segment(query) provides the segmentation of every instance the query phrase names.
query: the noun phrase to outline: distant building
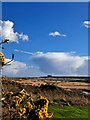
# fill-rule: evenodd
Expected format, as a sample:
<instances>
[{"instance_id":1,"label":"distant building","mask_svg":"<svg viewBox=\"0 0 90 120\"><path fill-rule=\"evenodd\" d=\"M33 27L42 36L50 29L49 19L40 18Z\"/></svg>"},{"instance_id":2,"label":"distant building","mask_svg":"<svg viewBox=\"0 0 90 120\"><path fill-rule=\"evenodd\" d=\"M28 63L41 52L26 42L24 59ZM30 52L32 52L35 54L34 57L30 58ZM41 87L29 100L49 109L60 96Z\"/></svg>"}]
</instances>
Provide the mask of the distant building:
<instances>
[{"instance_id":1,"label":"distant building","mask_svg":"<svg viewBox=\"0 0 90 120\"><path fill-rule=\"evenodd\" d=\"M53 75L47 75L47 77L53 77Z\"/></svg>"}]
</instances>

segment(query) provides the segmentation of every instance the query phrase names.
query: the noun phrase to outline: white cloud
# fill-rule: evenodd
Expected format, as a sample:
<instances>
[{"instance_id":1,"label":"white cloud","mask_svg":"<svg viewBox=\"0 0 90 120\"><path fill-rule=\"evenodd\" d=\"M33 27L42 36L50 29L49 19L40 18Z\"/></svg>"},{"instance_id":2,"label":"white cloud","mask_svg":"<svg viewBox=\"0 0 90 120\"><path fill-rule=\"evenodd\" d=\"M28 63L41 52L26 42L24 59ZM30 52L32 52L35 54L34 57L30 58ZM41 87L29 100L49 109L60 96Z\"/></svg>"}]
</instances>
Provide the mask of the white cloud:
<instances>
[{"instance_id":1,"label":"white cloud","mask_svg":"<svg viewBox=\"0 0 90 120\"><path fill-rule=\"evenodd\" d=\"M66 35L64 34L59 33L61 32L56 31L54 32L49 33L49 36L53 36L53 37L57 36L61 36L66 37Z\"/></svg>"},{"instance_id":2,"label":"white cloud","mask_svg":"<svg viewBox=\"0 0 90 120\"><path fill-rule=\"evenodd\" d=\"M28 40L28 36L23 34L23 33L19 34L18 33L18 37L23 40Z\"/></svg>"},{"instance_id":3,"label":"white cloud","mask_svg":"<svg viewBox=\"0 0 90 120\"><path fill-rule=\"evenodd\" d=\"M3 75L19 77L19 76L22 77L26 77L24 76L28 77L32 76L36 77L37 76L42 76L50 74L61 76L69 76L73 75L82 76L87 76L88 74L88 70L89 72L90 68L88 68L88 65L90 61L90 58L89 61L87 56L80 56L75 54L77 53L69 52L71 53L63 52L49 52L45 53L41 52L35 52L37 53L33 53L30 57L30 64L28 65L25 63L17 61L12 62L11 65L9 65L5 67L3 67ZM9 60L8 58L7 60Z\"/></svg>"},{"instance_id":4,"label":"white cloud","mask_svg":"<svg viewBox=\"0 0 90 120\"><path fill-rule=\"evenodd\" d=\"M32 60L40 69L43 73L57 75L88 75L88 61L87 57L74 55L73 53L57 52L49 52L47 53L37 53L32 56ZM85 67L85 71L84 69Z\"/></svg>"},{"instance_id":5,"label":"white cloud","mask_svg":"<svg viewBox=\"0 0 90 120\"><path fill-rule=\"evenodd\" d=\"M90 76L89 72L90 68L88 67L90 67L89 64L90 60L86 60L88 59L84 60L83 64L77 69L78 74L84 75L86 73Z\"/></svg>"},{"instance_id":6,"label":"white cloud","mask_svg":"<svg viewBox=\"0 0 90 120\"><path fill-rule=\"evenodd\" d=\"M13 61L13 62L3 67L2 71L2 75L13 77L30 77L41 76L39 75L43 76L44 74L40 71L38 67L33 66L29 66L25 63L17 61ZM6 59L6 62L10 61L10 59Z\"/></svg>"},{"instance_id":7,"label":"white cloud","mask_svg":"<svg viewBox=\"0 0 90 120\"><path fill-rule=\"evenodd\" d=\"M23 53L28 54L34 55L32 54L34 53L25 51L14 49L14 51Z\"/></svg>"},{"instance_id":8,"label":"white cloud","mask_svg":"<svg viewBox=\"0 0 90 120\"><path fill-rule=\"evenodd\" d=\"M2 74L11 75L12 76L13 75L17 75L18 73L19 72L23 70L26 70L27 69L27 65L25 63L17 61L13 61L12 63L5 66L3 68ZM10 61L8 58L6 61Z\"/></svg>"},{"instance_id":9,"label":"white cloud","mask_svg":"<svg viewBox=\"0 0 90 120\"><path fill-rule=\"evenodd\" d=\"M86 28L90 28L90 21L84 21L83 24Z\"/></svg>"},{"instance_id":10,"label":"white cloud","mask_svg":"<svg viewBox=\"0 0 90 120\"><path fill-rule=\"evenodd\" d=\"M28 35L25 35L22 33L19 34L18 32L14 32L14 27L13 29L14 23L13 22L8 20L6 21L4 21L0 20L0 37L1 41L3 39L9 39L11 43L12 42L17 42L18 44L19 40L20 39L26 41L28 41L29 38Z\"/></svg>"}]
</instances>

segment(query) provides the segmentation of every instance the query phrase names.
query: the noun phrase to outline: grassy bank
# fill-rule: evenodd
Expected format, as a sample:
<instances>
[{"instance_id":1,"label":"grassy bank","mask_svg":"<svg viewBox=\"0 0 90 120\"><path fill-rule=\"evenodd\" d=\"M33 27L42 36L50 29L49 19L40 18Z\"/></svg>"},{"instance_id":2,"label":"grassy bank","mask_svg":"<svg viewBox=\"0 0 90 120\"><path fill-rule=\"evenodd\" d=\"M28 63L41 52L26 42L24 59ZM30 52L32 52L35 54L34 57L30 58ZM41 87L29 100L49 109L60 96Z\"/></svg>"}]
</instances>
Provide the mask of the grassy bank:
<instances>
[{"instance_id":1,"label":"grassy bank","mask_svg":"<svg viewBox=\"0 0 90 120\"><path fill-rule=\"evenodd\" d=\"M59 118L88 118L88 106L64 106L62 107L58 105L52 105L54 106L50 105L49 107L49 111L53 113L53 117L58 119Z\"/></svg>"}]
</instances>

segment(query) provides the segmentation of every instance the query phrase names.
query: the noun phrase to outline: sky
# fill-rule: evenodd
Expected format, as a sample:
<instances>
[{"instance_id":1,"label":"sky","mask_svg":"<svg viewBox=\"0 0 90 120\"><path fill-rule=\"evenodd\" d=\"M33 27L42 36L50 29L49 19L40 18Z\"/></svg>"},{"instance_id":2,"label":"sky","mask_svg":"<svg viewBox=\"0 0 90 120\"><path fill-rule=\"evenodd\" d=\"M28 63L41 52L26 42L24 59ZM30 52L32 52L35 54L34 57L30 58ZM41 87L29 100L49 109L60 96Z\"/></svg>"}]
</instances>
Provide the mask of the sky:
<instances>
[{"instance_id":1,"label":"sky","mask_svg":"<svg viewBox=\"0 0 90 120\"><path fill-rule=\"evenodd\" d=\"M89 2L89 0L1 0L4 2Z\"/></svg>"},{"instance_id":2,"label":"sky","mask_svg":"<svg viewBox=\"0 0 90 120\"><path fill-rule=\"evenodd\" d=\"M2 3L2 19L0 22L2 33L0 37L0 39L9 38L10 40L9 44L4 44L5 50L3 50L3 52L8 61L10 58L12 53L16 54L15 55L15 60L9 66L5 66L2 73L3 75L12 76L28 76L26 77L35 76L42 76L50 74L62 76L69 76L73 75L78 76L87 75L88 73L88 30L90 27L90 23L88 17L88 3L86 2L61 2L57 3L47 2L46 3L40 2L17 2L13 3L9 2L6 2Z\"/></svg>"}]
</instances>

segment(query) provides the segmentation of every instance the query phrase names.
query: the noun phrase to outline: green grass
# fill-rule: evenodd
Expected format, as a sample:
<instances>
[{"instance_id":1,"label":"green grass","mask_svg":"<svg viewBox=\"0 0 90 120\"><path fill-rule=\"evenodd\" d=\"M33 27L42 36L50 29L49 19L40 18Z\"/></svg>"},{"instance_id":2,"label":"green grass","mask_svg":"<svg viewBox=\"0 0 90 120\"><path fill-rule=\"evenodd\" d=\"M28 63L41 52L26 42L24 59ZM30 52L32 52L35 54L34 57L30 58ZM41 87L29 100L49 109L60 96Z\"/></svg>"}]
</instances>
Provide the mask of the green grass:
<instances>
[{"instance_id":1,"label":"green grass","mask_svg":"<svg viewBox=\"0 0 90 120\"><path fill-rule=\"evenodd\" d=\"M51 106L50 104L49 108L49 112L53 113L53 117L56 118L88 118L88 106L64 106L62 107L58 105L55 105Z\"/></svg>"}]
</instances>

